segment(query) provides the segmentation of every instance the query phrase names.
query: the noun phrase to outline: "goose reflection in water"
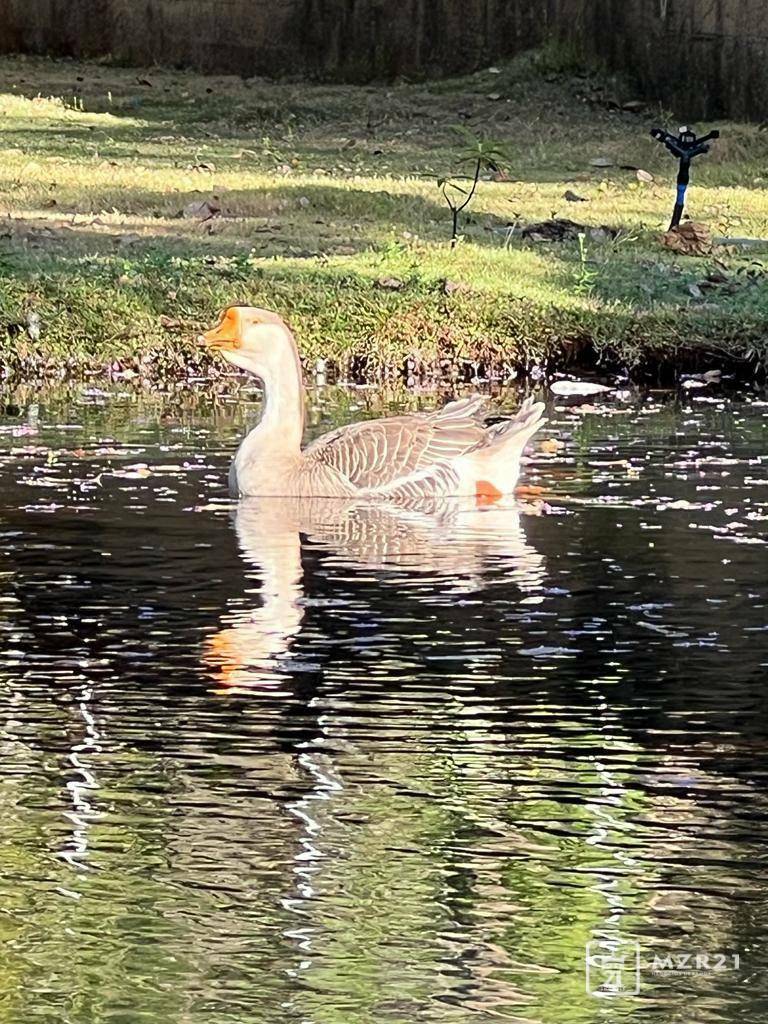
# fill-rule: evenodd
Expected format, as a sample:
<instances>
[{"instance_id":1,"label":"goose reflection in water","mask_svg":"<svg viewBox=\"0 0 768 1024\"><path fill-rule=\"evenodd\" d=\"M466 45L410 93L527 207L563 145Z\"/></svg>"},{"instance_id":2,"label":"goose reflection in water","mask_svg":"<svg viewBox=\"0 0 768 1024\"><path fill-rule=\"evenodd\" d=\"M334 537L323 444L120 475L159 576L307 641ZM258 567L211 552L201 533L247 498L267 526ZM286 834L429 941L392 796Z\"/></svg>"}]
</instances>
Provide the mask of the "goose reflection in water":
<instances>
[{"instance_id":1,"label":"goose reflection in water","mask_svg":"<svg viewBox=\"0 0 768 1024\"><path fill-rule=\"evenodd\" d=\"M281 686L298 666L292 663L291 648L302 627L306 605L311 602L311 575L303 573L302 545L328 554L322 566L378 573L377 584L401 589L406 596L415 584L447 598L475 593L488 586L491 569L496 580L518 587L522 597L531 597L541 589L545 571L543 558L527 540L521 519L541 511L535 505L522 505L511 498L480 508L476 499L443 499L409 505L347 503L325 498L248 498L240 501L233 519L247 573L260 581L258 608L232 608L225 626L206 641L203 660L221 689Z\"/></svg>"}]
</instances>

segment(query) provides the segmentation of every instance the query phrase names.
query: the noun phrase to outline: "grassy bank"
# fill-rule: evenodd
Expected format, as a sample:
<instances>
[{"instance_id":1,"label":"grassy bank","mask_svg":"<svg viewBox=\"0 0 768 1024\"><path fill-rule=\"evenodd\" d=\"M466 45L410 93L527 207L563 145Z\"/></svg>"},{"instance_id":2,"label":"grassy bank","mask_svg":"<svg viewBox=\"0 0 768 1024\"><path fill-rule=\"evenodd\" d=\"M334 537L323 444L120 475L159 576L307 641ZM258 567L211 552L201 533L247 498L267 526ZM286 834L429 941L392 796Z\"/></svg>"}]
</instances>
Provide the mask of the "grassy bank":
<instances>
[{"instance_id":1,"label":"grassy bank","mask_svg":"<svg viewBox=\"0 0 768 1024\"><path fill-rule=\"evenodd\" d=\"M661 111L631 113L609 108L633 98L617 87L559 72L532 56L500 69L449 82L369 88L282 84L12 58L0 60L0 359L7 372L73 372L113 364L147 374L180 372L201 358L189 341L229 301L249 301L277 309L291 319L306 357L330 359L343 371L445 365L464 374L473 363L515 368L546 360L561 365L585 355L640 366L679 359L768 361L768 286L759 251L719 250L704 259L674 255L657 242L672 203L673 162L647 135ZM768 237L767 135L748 125L721 125L725 138L695 169L690 211L716 235ZM461 143L456 124L499 140L508 147L507 181L482 181L456 249L449 247L450 218L436 179L455 172ZM523 240L519 226L554 216L619 228L617 239L535 243ZM634 167L649 171L655 180L639 181ZM563 198L568 189L588 201L575 203ZM612 161L611 167L593 167L595 157ZM713 273L724 280L697 287Z\"/></svg>"}]
</instances>

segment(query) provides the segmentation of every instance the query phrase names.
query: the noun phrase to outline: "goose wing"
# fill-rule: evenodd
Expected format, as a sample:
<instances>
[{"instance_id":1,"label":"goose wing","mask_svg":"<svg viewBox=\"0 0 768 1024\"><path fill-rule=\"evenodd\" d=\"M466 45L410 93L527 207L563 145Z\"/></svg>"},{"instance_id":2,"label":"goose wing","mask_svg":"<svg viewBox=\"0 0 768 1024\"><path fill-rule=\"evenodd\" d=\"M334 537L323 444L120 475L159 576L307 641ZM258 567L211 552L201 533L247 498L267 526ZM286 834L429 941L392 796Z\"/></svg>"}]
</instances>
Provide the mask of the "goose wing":
<instances>
[{"instance_id":1,"label":"goose wing","mask_svg":"<svg viewBox=\"0 0 768 1024\"><path fill-rule=\"evenodd\" d=\"M435 413L412 414L352 424L322 436L304 450L308 466L329 466L356 487L362 489L377 489L389 487L395 482L423 472L431 466L448 462L487 443L488 435L484 422L484 410L487 403L487 397L476 395L450 403Z\"/></svg>"}]
</instances>

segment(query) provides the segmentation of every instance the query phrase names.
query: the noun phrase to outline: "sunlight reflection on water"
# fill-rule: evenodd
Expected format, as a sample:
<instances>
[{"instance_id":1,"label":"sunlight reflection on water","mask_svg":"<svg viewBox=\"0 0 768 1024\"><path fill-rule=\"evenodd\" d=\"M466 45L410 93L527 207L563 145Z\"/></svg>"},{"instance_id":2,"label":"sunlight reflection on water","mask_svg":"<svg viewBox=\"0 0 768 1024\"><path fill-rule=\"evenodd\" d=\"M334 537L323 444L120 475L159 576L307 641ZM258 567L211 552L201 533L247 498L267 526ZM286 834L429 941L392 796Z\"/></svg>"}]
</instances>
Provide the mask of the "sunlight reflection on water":
<instances>
[{"instance_id":1,"label":"sunlight reflection on water","mask_svg":"<svg viewBox=\"0 0 768 1024\"><path fill-rule=\"evenodd\" d=\"M0 697L2 704L2 1020L127 1020L174 1021L451 1022L532 1021L547 1024L643 1020L763 1021L766 1007L765 862L768 729L762 697L768 661L766 602L766 403L739 397L685 395L680 403L645 397L585 414L577 405L554 409L545 442L531 451L526 501L479 509L454 501L431 508L342 508L339 504L249 500L237 506L224 498L228 457L254 405L249 392L201 399L77 389L17 396L0 423ZM739 951L742 971L643 976L639 996L599 1000L585 991L584 945L605 938L638 941L646 959L656 952ZM325 389L312 404L313 432L360 415L347 392Z\"/></svg>"}]
</instances>

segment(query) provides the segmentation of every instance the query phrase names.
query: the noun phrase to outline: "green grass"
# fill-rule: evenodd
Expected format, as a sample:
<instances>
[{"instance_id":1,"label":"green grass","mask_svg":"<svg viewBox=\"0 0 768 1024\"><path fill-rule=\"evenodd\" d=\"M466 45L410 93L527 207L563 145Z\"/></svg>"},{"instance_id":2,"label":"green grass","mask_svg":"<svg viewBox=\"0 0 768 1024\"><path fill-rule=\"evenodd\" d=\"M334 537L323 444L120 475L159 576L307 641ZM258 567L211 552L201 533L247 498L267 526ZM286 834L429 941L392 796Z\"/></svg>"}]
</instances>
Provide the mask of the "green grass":
<instances>
[{"instance_id":1,"label":"green grass","mask_svg":"<svg viewBox=\"0 0 768 1024\"><path fill-rule=\"evenodd\" d=\"M432 84L362 87L252 82L174 72L12 58L0 59L0 358L7 372L76 373L117 362L143 373L175 374L204 364L191 341L226 303L247 301L277 309L293 323L305 357L331 359L342 372L397 373L408 358L418 367L462 372L478 362L498 368L586 358L651 366L676 360L768 362L768 284L761 260L768 250L722 250L706 259L675 256L658 244L673 202L674 163L647 135L652 123L675 123L658 110L639 115L609 111L600 99L632 99L618 84L556 71L530 54L499 70ZM695 168L689 211L716 235L768 237L767 135L753 126L722 124L723 140ZM458 123L507 145L509 182L482 181L457 248L449 247L450 219L436 179L457 172ZM616 242L532 244L507 228L555 215L622 229ZM216 196L222 214L206 223L180 216L187 204ZM696 298L689 288L719 268L731 281ZM645 185L623 164L653 172L656 182ZM593 156L611 157L616 166L603 171L589 166ZM40 339L28 335L29 314L40 317ZM576 205L562 198L568 188L590 200Z\"/></svg>"}]
</instances>

